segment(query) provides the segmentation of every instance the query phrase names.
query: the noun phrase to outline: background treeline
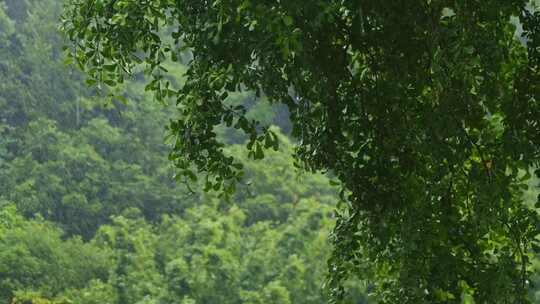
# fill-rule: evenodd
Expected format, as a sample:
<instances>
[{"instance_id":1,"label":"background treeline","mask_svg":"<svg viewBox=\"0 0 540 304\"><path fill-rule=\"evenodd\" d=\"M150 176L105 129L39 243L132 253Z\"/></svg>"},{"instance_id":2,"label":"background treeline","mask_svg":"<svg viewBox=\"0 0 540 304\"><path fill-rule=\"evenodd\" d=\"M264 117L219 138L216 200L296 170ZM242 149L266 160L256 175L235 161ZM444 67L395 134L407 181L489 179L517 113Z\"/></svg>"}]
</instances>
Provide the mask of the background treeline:
<instances>
[{"instance_id":1,"label":"background treeline","mask_svg":"<svg viewBox=\"0 0 540 304\"><path fill-rule=\"evenodd\" d=\"M279 135L282 143L280 151L269 153L263 162L251 162L242 148L244 138L233 131L225 129L216 130L228 144L228 151L242 159L246 167L246 177L229 203L212 194L204 194L196 184L192 190L173 179L174 172L167 158L166 133L164 127L175 114L174 106L158 104L145 92L141 72L119 91L129 102L101 97L105 95L85 85L83 76L63 63L62 49L63 41L57 30L57 22L62 9L62 0L0 0L0 303L61 303L102 304L161 303L203 304L248 303L253 304L324 303L326 299L323 286L330 249L327 238L333 226L332 213L338 195L325 176L301 174L294 170L291 156L292 144L285 135ZM262 102L254 103L254 96L244 94L231 97L231 103L241 103L248 106L251 117L269 125L276 125L286 134L289 130L286 111ZM369 285L356 280L351 286L346 303L368 303ZM540 292L531 287L531 298L540 304ZM179 77L172 82L179 81L184 67L171 65ZM528 194L532 202L537 192L532 186Z\"/></svg>"}]
</instances>

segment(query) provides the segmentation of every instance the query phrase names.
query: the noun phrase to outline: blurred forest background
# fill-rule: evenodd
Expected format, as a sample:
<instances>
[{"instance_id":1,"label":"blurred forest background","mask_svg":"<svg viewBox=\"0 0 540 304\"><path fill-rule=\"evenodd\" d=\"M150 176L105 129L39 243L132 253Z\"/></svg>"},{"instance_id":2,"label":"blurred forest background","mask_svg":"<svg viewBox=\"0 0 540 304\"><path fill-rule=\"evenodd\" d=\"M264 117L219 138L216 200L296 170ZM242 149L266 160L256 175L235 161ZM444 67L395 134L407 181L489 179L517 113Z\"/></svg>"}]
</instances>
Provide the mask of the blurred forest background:
<instances>
[{"instance_id":1,"label":"blurred forest background","mask_svg":"<svg viewBox=\"0 0 540 304\"><path fill-rule=\"evenodd\" d=\"M243 303L249 304L326 303L324 284L330 250L328 235L334 225L332 216L339 195L326 176L301 173L294 169L292 157L293 142L287 135L290 129L286 110L268 104L248 93L231 96L230 102L249 106L249 116L280 131L281 148L261 162L250 161L243 148L245 138L226 128L217 130L230 152L244 161L247 175L229 203L215 194L202 192L203 185L191 188L174 179L174 171L168 159L165 124L176 114L173 106L154 102L150 93L145 93L142 71L115 93L124 97L111 99L88 86L79 72L65 62L62 50L64 41L58 32L58 22L62 9L62 0L0 0L0 303L40 303L116 304L153 303L210 304ZM346 303L376 303L369 298L370 282L357 280L350 282ZM526 199L532 203L538 194L537 180L532 180ZM179 77L172 82L181 83L184 66L171 64L169 70ZM531 300L540 303L540 287L531 287ZM540 270L540 259L535 263Z\"/></svg>"}]
</instances>

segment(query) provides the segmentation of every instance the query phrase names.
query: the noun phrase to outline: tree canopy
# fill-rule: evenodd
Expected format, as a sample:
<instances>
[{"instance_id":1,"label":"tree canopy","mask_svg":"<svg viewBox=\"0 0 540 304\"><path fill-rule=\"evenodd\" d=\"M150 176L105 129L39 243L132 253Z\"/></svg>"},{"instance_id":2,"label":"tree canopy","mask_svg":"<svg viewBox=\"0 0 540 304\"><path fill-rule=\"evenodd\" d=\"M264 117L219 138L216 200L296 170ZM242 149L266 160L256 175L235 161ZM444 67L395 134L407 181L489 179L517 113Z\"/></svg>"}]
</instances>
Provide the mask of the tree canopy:
<instances>
[{"instance_id":1,"label":"tree canopy","mask_svg":"<svg viewBox=\"0 0 540 304\"><path fill-rule=\"evenodd\" d=\"M223 125L243 131L249 139L247 145L251 159L264 159L266 148L277 148L279 141L274 131L246 116L245 106L230 104L231 93L250 91L274 104L285 104L290 114L293 136L298 141L294 154L298 166L310 171L330 172L341 183L343 202L332 237L334 252L329 262L330 286L337 301L343 293L342 282L353 273L369 277L376 282L375 294L385 303L459 303L465 294L479 303L524 303L529 280L531 249L537 250L536 237L540 228L537 212L522 204L530 169L540 166L539 42L540 15L532 11L525 0L325 1L175 0L70 0L65 8L62 28L72 42L68 50L76 63L87 72L91 84L114 86L142 67L150 78L146 87L159 100L175 100L177 113L168 126L174 144L170 157L180 175L195 181L200 172L206 188L232 195L243 174L242 164L224 150L215 127ZM182 86L169 82L167 61L188 63ZM518 17L523 28L522 45L510 18Z\"/></svg>"}]
</instances>

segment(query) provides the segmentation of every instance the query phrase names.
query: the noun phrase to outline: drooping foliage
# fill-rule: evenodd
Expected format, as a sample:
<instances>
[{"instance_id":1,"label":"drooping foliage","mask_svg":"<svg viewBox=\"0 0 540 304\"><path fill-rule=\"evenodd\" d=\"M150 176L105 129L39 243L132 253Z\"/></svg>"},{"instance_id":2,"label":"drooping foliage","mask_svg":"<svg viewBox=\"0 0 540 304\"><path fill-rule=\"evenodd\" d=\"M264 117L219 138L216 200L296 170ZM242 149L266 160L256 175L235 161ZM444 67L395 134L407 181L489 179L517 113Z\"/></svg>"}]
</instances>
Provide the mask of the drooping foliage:
<instances>
[{"instance_id":1,"label":"drooping foliage","mask_svg":"<svg viewBox=\"0 0 540 304\"><path fill-rule=\"evenodd\" d=\"M171 107L152 102L150 94L144 91L145 74L137 72L134 78L118 89L114 101L108 101L95 89L86 87L80 73L63 64L61 35L56 30L62 2L58 0L0 0L0 158L0 303L21 304L41 304L230 303L274 304L293 303L323 303L328 299L323 287L330 247L326 238L334 222L332 211L338 193L325 176L292 171L292 144L277 128L273 129L282 142L280 149L267 155L267 162L251 162L241 147L247 137L225 127L215 131L230 145L226 149L227 155L234 155L245 164L245 174L236 194L227 202L213 194L204 194L205 182L193 186L190 190L173 180L173 171L168 160L164 126L175 113ZM236 94L228 101L236 106L243 105L248 109L248 116L279 125L287 132L286 110L255 100L253 94ZM351 303L366 303L368 283L354 284L348 296ZM184 66L167 63L169 69L178 75L186 71ZM171 82L183 83L182 77L168 77ZM123 97L130 100L124 105Z\"/></svg>"},{"instance_id":2,"label":"drooping foliage","mask_svg":"<svg viewBox=\"0 0 540 304\"><path fill-rule=\"evenodd\" d=\"M147 87L159 99L175 99L179 117L168 126L176 141L171 156L180 174L195 179L194 170L205 173L207 188L233 193L242 175L242 165L226 154L214 129L222 123L246 132L251 158L263 159L265 148L275 148L278 140L271 130L246 117L244 106L231 106L227 97L233 92L252 91L273 103L286 105L291 116L292 134L299 142L294 155L300 166L310 171L330 171L342 184L344 203L333 234L334 254L330 261L331 283L336 300L344 292L340 283L352 273L372 274L377 283L376 293L383 303L459 303L463 294L472 296L477 303L522 303L526 298L531 253L540 225L537 214L521 202L530 167L538 167L540 159L540 119L538 50L540 15L531 11L526 0L458 1L264 1L236 0L195 1L73 0L66 6L62 28L72 42L71 55L92 81L112 85L122 82L138 65L144 66L150 78ZM164 61L190 59L183 86L169 86ZM518 17L523 28L521 40L516 36L511 17Z\"/></svg>"}]
</instances>

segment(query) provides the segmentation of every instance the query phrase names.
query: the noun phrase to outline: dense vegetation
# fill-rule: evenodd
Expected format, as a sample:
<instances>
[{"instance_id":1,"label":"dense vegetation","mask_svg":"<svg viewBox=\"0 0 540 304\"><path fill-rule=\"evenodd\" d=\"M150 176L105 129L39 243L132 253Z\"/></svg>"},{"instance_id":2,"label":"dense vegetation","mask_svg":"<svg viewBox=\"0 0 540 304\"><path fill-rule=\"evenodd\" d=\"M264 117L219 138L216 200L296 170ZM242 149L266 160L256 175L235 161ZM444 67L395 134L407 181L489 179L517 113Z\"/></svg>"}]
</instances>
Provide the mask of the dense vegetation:
<instances>
[{"instance_id":1,"label":"dense vegetation","mask_svg":"<svg viewBox=\"0 0 540 304\"><path fill-rule=\"evenodd\" d=\"M229 143L226 152L244 160L246 170L244 180L230 201L203 192L204 184L188 187L173 179L174 174L167 156L165 123L176 114L169 106L152 102L152 96L144 91L144 75L140 73L117 91L129 101L119 98L112 101L86 85L78 72L65 65L61 50L63 41L56 29L63 3L58 0L0 0L0 303L70 303L85 304L187 303L249 303L253 304L324 303L327 297L323 289L330 249L327 237L333 225L332 213L338 194L323 175L303 174L294 170L290 153L293 146L278 128L274 129L282 144L279 151L270 153L264 163L252 162L239 146L246 140L242 135L226 129L219 130L221 138ZM283 109L255 103L251 94L237 94L230 102L249 106L249 116L280 126L284 132L288 132L287 114ZM367 285L356 282L348 295L351 303L365 303ZM185 68L176 66L176 75L181 75Z\"/></svg>"},{"instance_id":2,"label":"dense vegetation","mask_svg":"<svg viewBox=\"0 0 540 304\"><path fill-rule=\"evenodd\" d=\"M376 282L373 293L383 303L460 303L464 294L480 303L526 303L532 253L539 251L540 216L522 201L530 178L529 170L540 167L540 15L528 0L435 0L379 1L332 0L328 1L182 0L137 1L129 0L69 0L64 15L62 28L71 41L70 56L89 76L89 82L114 87L142 67L148 72L147 88L159 100L174 99L178 113L168 126L175 139L171 158L179 175L194 180L200 173L208 189L220 190L225 196L234 194L243 178L242 159L230 157L215 129L224 124L245 133L249 140L246 146L252 159L264 159L266 149L278 147L280 138L266 125L248 117L246 107L229 104L230 95L249 91L288 108L291 120L291 134L297 141L294 157L298 166L311 172L331 172L339 182L344 202L332 235L334 249L330 263L330 289L335 300L343 298L343 283L353 275L371 276ZM189 62L184 81L179 87L167 79L176 73L165 66L168 61L182 61L187 57Z\"/></svg>"},{"instance_id":3,"label":"dense vegetation","mask_svg":"<svg viewBox=\"0 0 540 304\"><path fill-rule=\"evenodd\" d=\"M407 64L394 51L381 52L389 41L382 38L379 52L373 51L382 65L365 69L366 57L356 56L356 73L333 96L324 85L311 87L307 84L337 82L343 75L335 61L340 57L316 58L305 55L304 50L332 51L347 39L322 45L341 34L339 27L358 21L346 4L327 7L324 0L309 10L299 11L295 0L274 11L250 1L217 1L206 12L199 1L186 1L186 7L207 13L206 20L190 28L216 44L209 50L203 38L197 46L203 48L197 69L189 71L186 64L191 55L175 44L172 58L156 57L163 69L158 73L133 67L132 75L112 89L103 86L114 80L120 66L107 62L105 78L85 79L62 53L63 38L57 31L63 0L0 0L0 303L21 304L212 304L225 303L270 304L323 303L341 298L342 303L380 303L396 297L395 290L404 286L397 302L432 303L463 302L500 303L522 291L509 289L522 279L520 262L526 262L528 299L540 304L540 261L531 250L512 251L517 243L529 246L534 235L515 243L506 237L512 228L491 231L487 238L473 239L479 232L469 233L474 225L446 233L444 228L461 227L470 220L481 229L492 229L497 216L482 208L483 195L510 194L508 226L534 230L529 221L537 200L538 178L527 173L528 159L508 178L499 166L512 162L497 150L510 122L502 115L487 119L473 115L474 107L462 124L478 147L459 142L462 130L443 118L447 108L460 109L461 94L440 102L441 107L427 103L433 91L424 92L421 99L438 112L437 118L425 122L437 136L445 133L457 159L471 179L470 201L458 195L467 179L441 179L441 191L452 190L455 207L447 218L418 201L393 215L386 212L395 207L378 210L377 229L368 240L356 230L354 212L357 189L342 192L342 197L353 194L341 207L336 231L335 209L341 189L325 175L303 172L295 167L334 169L335 174L375 169L379 178L361 181L376 186L381 195L367 200L391 199L394 190L403 191L409 204L423 188L413 174L403 180L400 163L384 162L402 140L410 140L410 148L424 145L411 133L427 131L418 125L408 130L401 124L399 108L390 106L401 92L401 79L391 77L390 67L414 71L415 49L395 48L411 58ZM489 21L505 19L519 1L488 1L478 7L456 2L474 11L480 9L481 13L464 16L461 10L442 10L440 36L465 37L455 48L471 70L442 61L433 72L434 82L441 81L445 68L449 87L485 63L475 61L474 50L488 48L491 30L506 39L514 30L506 21L501 32ZM195 100L189 111L163 98L155 103L156 92L174 96L181 85L204 90L207 81L240 82L247 87L268 76L278 87L288 81L309 81L303 86L284 86L305 99L295 99L301 107L288 107L274 103L283 91L262 90L218 92L226 108L236 110L229 128L216 119L207 124L211 113ZM213 155L239 177L234 183L220 176L220 165L208 178L191 167L177 170L182 158L215 146L182 147L177 135L190 110L204 127L211 127L209 142L220 144ZM379 85L393 93L379 96L380 107L368 103L369 121L377 126L371 135L354 131L360 121L353 116L341 115L338 124L352 132L334 138L337 126L327 122L333 115L324 103L327 96L347 105L350 83L365 85L363 95ZM161 37L181 35L167 28L136 33L140 26L153 26L132 14L156 14L160 26L160 10L136 11L146 3L165 5L174 1L117 1L112 19L126 37L143 45L151 40L161 46ZM249 65L250 74L242 75L248 48L235 34L246 33L269 41L250 40L253 49L264 53L269 65L262 72ZM397 47L408 44L401 30L417 31L401 22L395 34L376 28L381 18L364 24L369 44L382 34L397 40ZM388 139L363 146L370 159L354 158L356 147L343 144L353 136L378 136L384 131ZM424 11L405 11L406 4L388 8L383 0L363 9L366 15L387 9L391 16L397 11L412 20ZM498 81L463 87L481 97ZM422 162L433 163L443 148L438 153L424 148ZM529 109L523 104L521 119L534 119L535 103ZM519 44L511 47L511 54L524 60L526 51ZM302 31L316 35L320 45L303 45L314 37L301 37ZM469 266L475 268L456 282L454 273ZM109 1L85 1L107 11ZM272 65L292 64L275 70L283 74L271 79ZM393 217L409 214L409 227ZM340 110L344 115L356 109L351 103ZM375 167L362 167L354 161L371 161ZM240 16L213 23L212 17ZM469 218L458 219L455 214L467 210ZM335 16L343 17L346 24L332 23ZM470 22L471 28L460 32L462 22ZM427 235L411 228L434 229ZM216 72L194 80L204 70ZM464 209L465 200L477 207ZM301 25L305 14L313 17ZM294 78L299 65L305 69ZM95 54L82 52L92 61ZM175 151L169 159L169 143ZM464 258L464 264L455 264L457 258ZM512 130L527 132L522 125ZM174 38L164 38L166 43L174 43ZM406 112L413 103L403 103ZM478 26L476 18L487 18ZM87 10L88 16L101 11ZM333 254L328 235L335 245ZM414 87L406 98L414 97ZM293 61L301 55L306 61ZM419 287L424 294L416 298ZM334 72L336 79L325 78Z\"/></svg>"}]
</instances>

